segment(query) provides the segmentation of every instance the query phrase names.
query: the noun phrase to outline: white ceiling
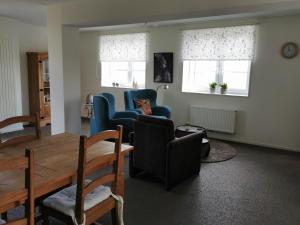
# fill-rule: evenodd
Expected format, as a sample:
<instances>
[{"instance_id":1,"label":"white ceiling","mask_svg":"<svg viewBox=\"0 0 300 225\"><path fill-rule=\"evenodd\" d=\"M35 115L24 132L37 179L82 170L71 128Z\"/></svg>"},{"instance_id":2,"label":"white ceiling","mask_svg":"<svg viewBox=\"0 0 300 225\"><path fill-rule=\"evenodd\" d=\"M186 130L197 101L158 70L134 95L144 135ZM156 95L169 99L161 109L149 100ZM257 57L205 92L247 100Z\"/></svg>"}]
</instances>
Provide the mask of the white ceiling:
<instances>
[{"instance_id":1,"label":"white ceiling","mask_svg":"<svg viewBox=\"0 0 300 225\"><path fill-rule=\"evenodd\" d=\"M47 6L55 4L63 4L63 14L68 25L74 25L78 27L83 27L115 25L145 22L151 22L167 20L179 19L198 18L202 17L240 14L257 15L267 15L285 13L299 13L300 7L300 0L206 0L116 0L0 0L0 16L4 16L28 23L45 26L47 23Z\"/></svg>"},{"instance_id":2,"label":"white ceiling","mask_svg":"<svg viewBox=\"0 0 300 225\"><path fill-rule=\"evenodd\" d=\"M45 26L47 22L47 6L49 5L63 3L69 1L73 1L71 0L0 0L0 16L8 17L11 18L16 19L23 22L32 24Z\"/></svg>"}]
</instances>

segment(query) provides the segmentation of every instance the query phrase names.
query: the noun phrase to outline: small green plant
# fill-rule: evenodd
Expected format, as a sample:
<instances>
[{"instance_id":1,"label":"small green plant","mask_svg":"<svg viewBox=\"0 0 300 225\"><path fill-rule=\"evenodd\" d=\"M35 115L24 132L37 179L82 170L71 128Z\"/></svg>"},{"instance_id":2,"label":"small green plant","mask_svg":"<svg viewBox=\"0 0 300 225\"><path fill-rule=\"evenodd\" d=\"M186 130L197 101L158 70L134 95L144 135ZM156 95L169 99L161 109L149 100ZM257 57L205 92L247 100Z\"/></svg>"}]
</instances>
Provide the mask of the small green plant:
<instances>
[{"instance_id":1,"label":"small green plant","mask_svg":"<svg viewBox=\"0 0 300 225\"><path fill-rule=\"evenodd\" d=\"M223 83L219 84L220 88L224 90L226 90L228 86L227 87L227 83Z\"/></svg>"},{"instance_id":2,"label":"small green plant","mask_svg":"<svg viewBox=\"0 0 300 225\"><path fill-rule=\"evenodd\" d=\"M220 85L219 83L220 89L221 94L225 94L228 86L227 87L227 83L221 83Z\"/></svg>"},{"instance_id":3,"label":"small green plant","mask_svg":"<svg viewBox=\"0 0 300 225\"><path fill-rule=\"evenodd\" d=\"M215 90L217 85L217 83L215 82L213 82L209 84L211 90Z\"/></svg>"}]
</instances>

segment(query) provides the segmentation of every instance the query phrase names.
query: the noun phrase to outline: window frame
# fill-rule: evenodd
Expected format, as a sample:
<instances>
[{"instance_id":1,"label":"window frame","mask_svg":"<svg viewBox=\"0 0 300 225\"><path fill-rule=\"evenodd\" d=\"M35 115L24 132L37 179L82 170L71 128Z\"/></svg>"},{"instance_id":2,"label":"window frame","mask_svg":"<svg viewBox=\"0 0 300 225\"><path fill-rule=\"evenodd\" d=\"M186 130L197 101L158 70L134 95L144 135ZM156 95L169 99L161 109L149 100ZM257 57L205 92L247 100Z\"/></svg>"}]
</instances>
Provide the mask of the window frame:
<instances>
[{"instance_id":1,"label":"window frame","mask_svg":"<svg viewBox=\"0 0 300 225\"><path fill-rule=\"evenodd\" d=\"M217 84L223 83L224 71L224 61L248 61L247 75L246 82L246 89L241 89L231 88L229 87L226 92L222 94L220 90L221 89L217 87L215 92L210 92L209 88L197 91L193 90L189 91L188 90L183 88L184 86L184 76L183 72L184 72L183 66L184 62L195 61L211 61L209 60L183 60L182 63L182 84L181 91L184 93L195 93L202 94L221 95L234 96L247 97L249 96L250 88L250 81L251 73L252 61L250 60L214 60L212 61L216 61L216 68L215 81L212 81L217 83L219 83Z\"/></svg>"},{"instance_id":2,"label":"window frame","mask_svg":"<svg viewBox=\"0 0 300 225\"><path fill-rule=\"evenodd\" d=\"M111 81L113 82L109 85L107 85L103 84L103 75L102 71L103 65L102 63L116 63L119 61L101 61L99 62L100 68L100 87L109 88L125 88L136 89L142 89L146 87L146 78L147 70L146 72L147 65L146 61L122 61L122 63L128 63L128 70L126 70L128 74L129 75L127 75L129 79L127 80L131 80L131 84L130 82L126 83L129 85L121 85L116 81ZM141 62L145 64L144 77L145 82L144 82L143 86L134 87L133 84L133 63L138 63L136 62ZM110 76L112 72L112 71L110 65L109 70ZM118 83L118 85L115 85L114 87L113 83ZM135 70L138 71L143 71L141 70ZM120 71L122 70L117 70ZM140 85L142 84L137 84Z\"/></svg>"}]
</instances>

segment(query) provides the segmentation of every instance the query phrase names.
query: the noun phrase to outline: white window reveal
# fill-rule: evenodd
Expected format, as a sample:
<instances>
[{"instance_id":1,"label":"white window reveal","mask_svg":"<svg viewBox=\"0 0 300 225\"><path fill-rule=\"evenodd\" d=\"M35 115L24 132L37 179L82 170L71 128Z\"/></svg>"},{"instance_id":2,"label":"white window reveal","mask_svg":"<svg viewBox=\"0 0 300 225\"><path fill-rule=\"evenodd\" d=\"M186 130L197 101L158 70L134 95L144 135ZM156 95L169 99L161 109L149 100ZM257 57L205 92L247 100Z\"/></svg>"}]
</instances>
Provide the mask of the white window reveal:
<instances>
[{"instance_id":1,"label":"white window reveal","mask_svg":"<svg viewBox=\"0 0 300 225\"><path fill-rule=\"evenodd\" d=\"M251 64L254 58L255 42L255 36L256 26L251 25L247 26L243 26L219 28L192 30L183 31L182 60L183 58L183 75L182 90L183 92L206 93L221 93L221 85L226 83L227 89L224 90L226 94L231 95L248 96ZM209 85L216 82L216 88L212 89Z\"/></svg>"},{"instance_id":2,"label":"white window reveal","mask_svg":"<svg viewBox=\"0 0 300 225\"><path fill-rule=\"evenodd\" d=\"M146 33L135 33L132 34L104 35L100 36L100 51L101 73L101 86L108 87L136 88L145 88L146 60Z\"/></svg>"}]
</instances>

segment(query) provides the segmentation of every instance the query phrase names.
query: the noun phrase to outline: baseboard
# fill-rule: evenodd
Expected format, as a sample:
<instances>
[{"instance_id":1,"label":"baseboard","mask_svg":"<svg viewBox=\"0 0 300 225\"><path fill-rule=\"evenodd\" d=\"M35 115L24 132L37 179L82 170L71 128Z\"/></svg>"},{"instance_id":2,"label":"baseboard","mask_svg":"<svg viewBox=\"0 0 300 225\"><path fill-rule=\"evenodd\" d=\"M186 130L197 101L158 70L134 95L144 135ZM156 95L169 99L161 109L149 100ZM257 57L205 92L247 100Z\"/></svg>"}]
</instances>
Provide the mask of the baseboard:
<instances>
[{"instance_id":1,"label":"baseboard","mask_svg":"<svg viewBox=\"0 0 300 225\"><path fill-rule=\"evenodd\" d=\"M300 149L287 147L283 146L276 145L272 144L258 142L245 140L246 139L239 139L226 137L222 137L212 134L214 133L208 132L209 136L209 137L220 140L228 141L245 144L257 146L269 148L281 150L287 151L300 152Z\"/></svg>"}]
</instances>

